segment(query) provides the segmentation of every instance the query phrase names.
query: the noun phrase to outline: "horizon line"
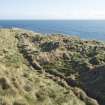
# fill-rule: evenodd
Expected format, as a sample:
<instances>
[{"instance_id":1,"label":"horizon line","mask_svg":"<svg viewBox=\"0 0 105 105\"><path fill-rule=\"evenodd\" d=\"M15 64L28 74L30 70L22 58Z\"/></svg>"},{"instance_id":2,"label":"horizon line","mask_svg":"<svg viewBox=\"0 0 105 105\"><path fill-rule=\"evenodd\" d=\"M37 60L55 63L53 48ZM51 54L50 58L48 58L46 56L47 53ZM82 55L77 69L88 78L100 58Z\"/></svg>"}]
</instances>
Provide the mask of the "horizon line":
<instances>
[{"instance_id":1,"label":"horizon line","mask_svg":"<svg viewBox=\"0 0 105 105\"><path fill-rule=\"evenodd\" d=\"M61 20L105 20L105 19L0 19L0 21L3 20L1 21L12 20L53 20L51 21L56 20L54 21L58 20L56 21Z\"/></svg>"}]
</instances>

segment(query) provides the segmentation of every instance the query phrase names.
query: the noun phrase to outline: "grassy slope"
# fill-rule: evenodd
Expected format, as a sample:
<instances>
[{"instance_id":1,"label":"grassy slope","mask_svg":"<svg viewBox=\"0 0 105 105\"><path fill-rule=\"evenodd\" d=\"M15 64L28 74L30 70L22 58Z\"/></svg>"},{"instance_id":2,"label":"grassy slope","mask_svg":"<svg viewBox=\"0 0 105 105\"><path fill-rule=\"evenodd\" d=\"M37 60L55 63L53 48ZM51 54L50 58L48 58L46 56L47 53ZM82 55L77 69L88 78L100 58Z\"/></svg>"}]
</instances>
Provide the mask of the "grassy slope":
<instances>
[{"instance_id":1,"label":"grassy slope","mask_svg":"<svg viewBox=\"0 0 105 105\"><path fill-rule=\"evenodd\" d=\"M70 86L76 86L81 87L85 89L89 95L99 100L101 104L104 104L104 92L103 94L101 90L104 89L103 80L105 79L100 79L100 75L93 75L96 73L97 74L96 70L93 70L98 66L103 64L104 66L105 62L105 45L103 42L93 41L87 41L81 40L77 37L70 37L59 35L44 36L37 33L26 32L22 32L17 34L16 37L19 41L18 43L18 47L20 51L28 61L33 67L34 68L39 70L44 69L45 73L51 74L54 77L49 77L51 78L55 81L56 81L60 84L65 85L63 84L62 83L62 79L66 81ZM87 104L89 99L90 100L89 104L91 101L90 99L86 98L85 99L83 95L83 101L84 99ZM98 84L100 83L101 84L100 86ZM99 87L98 89L97 86L99 86ZM89 77L90 79L87 78ZM95 93L94 95L92 94Z\"/></svg>"},{"instance_id":2,"label":"grassy slope","mask_svg":"<svg viewBox=\"0 0 105 105\"><path fill-rule=\"evenodd\" d=\"M87 105L82 101L78 98L78 97L74 95L73 91L71 89L67 89L63 87L62 87L50 79L35 71L35 69L31 68L27 61L24 58L22 54L21 55L17 47L18 40L15 37L16 33L21 31L5 29L1 29L0 32L0 105Z\"/></svg>"}]
</instances>

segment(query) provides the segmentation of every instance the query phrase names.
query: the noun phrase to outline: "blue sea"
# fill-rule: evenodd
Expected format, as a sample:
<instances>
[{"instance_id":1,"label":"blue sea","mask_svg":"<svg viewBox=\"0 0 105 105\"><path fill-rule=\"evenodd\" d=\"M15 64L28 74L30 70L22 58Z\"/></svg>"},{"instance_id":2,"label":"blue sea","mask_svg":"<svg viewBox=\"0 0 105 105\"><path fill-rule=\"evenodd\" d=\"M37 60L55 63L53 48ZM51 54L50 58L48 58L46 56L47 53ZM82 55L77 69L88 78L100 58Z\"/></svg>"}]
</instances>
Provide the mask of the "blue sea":
<instances>
[{"instance_id":1,"label":"blue sea","mask_svg":"<svg viewBox=\"0 0 105 105\"><path fill-rule=\"evenodd\" d=\"M55 33L61 33L67 35L75 35L79 36L83 39L89 39L104 40L105 42L105 20L0 20L0 28L11 28L13 27L26 29L31 30L36 32L45 33L45 34L48 33L48 34Z\"/></svg>"}]
</instances>

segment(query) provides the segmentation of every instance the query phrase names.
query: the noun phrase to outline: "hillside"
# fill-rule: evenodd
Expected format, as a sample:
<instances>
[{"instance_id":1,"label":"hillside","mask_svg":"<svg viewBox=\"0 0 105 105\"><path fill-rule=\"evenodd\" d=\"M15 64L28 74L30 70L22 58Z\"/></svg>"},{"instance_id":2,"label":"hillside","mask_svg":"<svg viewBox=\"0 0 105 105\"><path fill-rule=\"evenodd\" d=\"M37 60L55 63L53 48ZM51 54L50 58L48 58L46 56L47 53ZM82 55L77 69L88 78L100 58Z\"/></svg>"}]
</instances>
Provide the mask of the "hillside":
<instances>
[{"instance_id":1,"label":"hillside","mask_svg":"<svg viewBox=\"0 0 105 105\"><path fill-rule=\"evenodd\" d=\"M96 40L90 41L82 40L78 37L69 36L65 36L58 34L48 35L44 35L37 33L20 29L0 29L0 105L105 105L105 92L104 87L105 87L104 83L105 77L105 45L103 42L95 41Z\"/></svg>"}]
</instances>

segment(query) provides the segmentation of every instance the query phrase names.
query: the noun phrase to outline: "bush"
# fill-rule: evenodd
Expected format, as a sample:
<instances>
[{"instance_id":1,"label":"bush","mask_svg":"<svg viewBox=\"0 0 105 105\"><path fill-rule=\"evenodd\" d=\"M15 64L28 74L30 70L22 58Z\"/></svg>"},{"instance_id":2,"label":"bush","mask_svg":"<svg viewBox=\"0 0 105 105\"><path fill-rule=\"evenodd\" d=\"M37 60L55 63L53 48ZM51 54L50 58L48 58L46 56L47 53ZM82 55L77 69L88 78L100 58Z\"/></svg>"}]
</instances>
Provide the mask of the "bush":
<instances>
[{"instance_id":1,"label":"bush","mask_svg":"<svg viewBox=\"0 0 105 105\"><path fill-rule=\"evenodd\" d=\"M33 36L32 42L39 41L41 41L43 38L43 36L37 35L36 34L34 38Z\"/></svg>"},{"instance_id":2,"label":"bush","mask_svg":"<svg viewBox=\"0 0 105 105\"><path fill-rule=\"evenodd\" d=\"M97 54L99 55L93 57L90 59L90 63L94 65L98 65L104 63L105 63L105 55L101 54Z\"/></svg>"},{"instance_id":3,"label":"bush","mask_svg":"<svg viewBox=\"0 0 105 105\"><path fill-rule=\"evenodd\" d=\"M55 42L51 41L50 42L46 42L41 45L42 51L44 51L48 52L54 50L56 50L59 46L59 42Z\"/></svg>"}]
</instances>

